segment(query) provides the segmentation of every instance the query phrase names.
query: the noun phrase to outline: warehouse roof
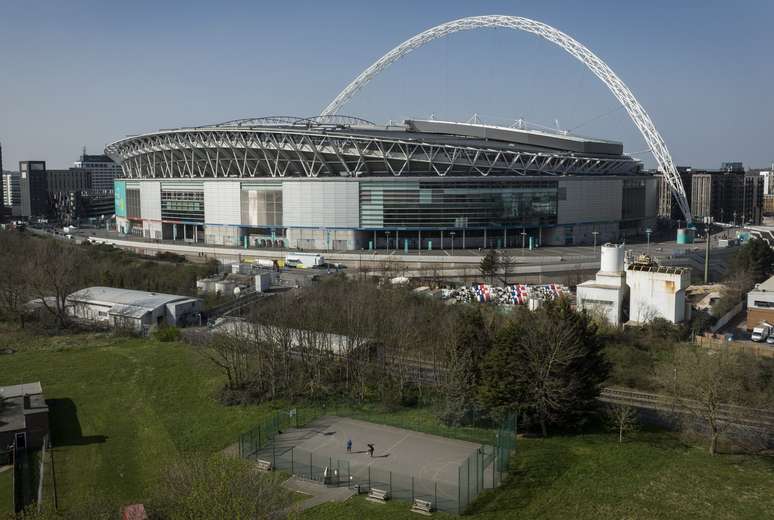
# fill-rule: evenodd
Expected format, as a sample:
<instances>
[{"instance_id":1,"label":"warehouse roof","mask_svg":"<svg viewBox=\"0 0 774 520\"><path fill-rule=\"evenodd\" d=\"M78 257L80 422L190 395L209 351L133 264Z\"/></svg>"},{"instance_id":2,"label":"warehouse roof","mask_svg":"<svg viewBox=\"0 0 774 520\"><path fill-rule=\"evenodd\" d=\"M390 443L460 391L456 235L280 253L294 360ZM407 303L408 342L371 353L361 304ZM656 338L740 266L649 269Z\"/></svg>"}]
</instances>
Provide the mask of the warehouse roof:
<instances>
[{"instance_id":1,"label":"warehouse roof","mask_svg":"<svg viewBox=\"0 0 774 520\"><path fill-rule=\"evenodd\" d=\"M0 396L4 401L3 406L0 410L0 432L10 432L22 430L26 429L26 416L49 411L42 393L42 387L39 381L33 383L23 384L0 387Z\"/></svg>"},{"instance_id":2,"label":"warehouse roof","mask_svg":"<svg viewBox=\"0 0 774 520\"><path fill-rule=\"evenodd\" d=\"M774 292L774 276L761 283L756 285L753 291L758 292Z\"/></svg>"},{"instance_id":3,"label":"warehouse roof","mask_svg":"<svg viewBox=\"0 0 774 520\"><path fill-rule=\"evenodd\" d=\"M196 299L188 296L176 295L117 288L96 286L83 289L70 294L67 298L70 303L77 302L108 306L121 306L115 310L122 309L131 310L130 315L142 314L141 309L154 309L169 303Z\"/></svg>"}]
</instances>

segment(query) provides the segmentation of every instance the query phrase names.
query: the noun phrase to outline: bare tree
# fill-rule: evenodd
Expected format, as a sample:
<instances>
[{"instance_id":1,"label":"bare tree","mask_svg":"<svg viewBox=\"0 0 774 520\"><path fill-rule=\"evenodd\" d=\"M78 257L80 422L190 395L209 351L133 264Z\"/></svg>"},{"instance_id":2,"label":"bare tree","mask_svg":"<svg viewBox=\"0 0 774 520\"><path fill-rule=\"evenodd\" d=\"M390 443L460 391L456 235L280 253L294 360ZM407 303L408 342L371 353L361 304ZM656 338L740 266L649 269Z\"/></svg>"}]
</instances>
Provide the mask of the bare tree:
<instances>
[{"instance_id":1,"label":"bare tree","mask_svg":"<svg viewBox=\"0 0 774 520\"><path fill-rule=\"evenodd\" d=\"M69 317L67 311L67 297L78 289L82 288L88 279L88 272L91 264L81 249L71 244L48 240L37 240L30 245L29 257L24 263L25 268L24 273L29 283L30 292L50 315L55 318L61 327L66 327L69 323Z\"/></svg>"},{"instance_id":2,"label":"bare tree","mask_svg":"<svg viewBox=\"0 0 774 520\"><path fill-rule=\"evenodd\" d=\"M0 264L4 265L0 279L0 312L7 317L17 320L20 326L24 327L27 310L26 304L31 298L31 293L24 266L27 260L30 247L29 243L17 233L7 232L0 232Z\"/></svg>"},{"instance_id":3,"label":"bare tree","mask_svg":"<svg viewBox=\"0 0 774 520\"><path fill-rule=\"evenodd\" d=\"M675 351L674 359L658 367L657 373L660 384L667 391L674 402L674 406L681 424L688 430L695 430L706 435L709 442L708 450L711 455L716 454L720 438L743 421L748 413L744 407L750 403L750 393L745 387L745 372L739 356L725 348L717 351L701 350L693 346L686 346Z\"/></svg>"},{"instance_id":4,"label":"bare tree","mask_svg":"<svg viewBox=\"0 0 774 520\"><path fill-rule=\"evenodd\" d=\"M253 368L256 361L256 350L254 346L254 328L244 322L236 321L226 325L227 329L222 332L214 334L210 341L206 344L201 352L211 361L224 372L227 379L228 389L233 390L243 388L253 375Z\"/></svg>"},{"instance_id":5,"label":"bare tree","mask_svg":"<svg viewBox=\"0 0 774 520\"><path fill-rule=\"evenodd\" d=\"M637 410L629 405L617 403L613 403L608 406L607 413L609 419L612 427L618 432L618 442L622 444L624 434L636 430L638 425L638 417Z\"/></svg>"}]
</instances>

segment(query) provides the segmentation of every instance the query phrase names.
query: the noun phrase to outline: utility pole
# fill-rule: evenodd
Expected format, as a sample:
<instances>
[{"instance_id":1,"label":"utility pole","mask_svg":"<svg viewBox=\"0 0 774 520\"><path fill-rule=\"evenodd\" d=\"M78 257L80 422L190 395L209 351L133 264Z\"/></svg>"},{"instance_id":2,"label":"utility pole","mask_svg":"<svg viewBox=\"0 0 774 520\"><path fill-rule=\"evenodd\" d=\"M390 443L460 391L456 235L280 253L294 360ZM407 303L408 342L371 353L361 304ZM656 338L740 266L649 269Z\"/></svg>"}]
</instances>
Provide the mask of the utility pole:
<instances>
[{"instance_id":1,"label":"utility pole","mask_svg":"<svg viewBox=\"0 0 774 520\"><path fill-rule=\"evenodd\" d=\"M704 283L707 284L709 283L709 259L710 253L711 231L711 224L713 220L711 216L704 217L705 227L705 238L706 242L705 253L704 278Z\"/></svg>"}]
</instances>

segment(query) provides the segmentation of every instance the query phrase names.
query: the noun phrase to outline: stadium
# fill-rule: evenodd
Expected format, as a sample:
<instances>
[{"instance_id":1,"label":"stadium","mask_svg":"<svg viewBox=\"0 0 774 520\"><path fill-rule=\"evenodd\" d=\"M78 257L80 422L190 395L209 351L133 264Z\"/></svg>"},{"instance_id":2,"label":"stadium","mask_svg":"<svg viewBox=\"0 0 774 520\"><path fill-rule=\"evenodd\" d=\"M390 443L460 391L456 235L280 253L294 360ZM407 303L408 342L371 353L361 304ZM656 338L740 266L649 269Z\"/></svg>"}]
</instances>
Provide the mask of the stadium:
<instances>
[{"instance_id":1,"label":"stadium","mask_svg":"<svg viewBox=\"0 0 774 520\"><path fill-rule=\"evenodd\" d=\"M595 235L601 240L616 240L622 232L635 233L654 223L657 209L657 179L640 173L641 163L623 154L622 144L543 131L475 124L410 119L398 125L379 126L361 119L339 116L310 118L267 118L236 121L204 127L169 130L128 138L108 146L107 152L122 161L124 177L115 184L117 224L121 232L157 239L172 239L232 246L274 246L345 250L377 248L442 249L454 247L521 247L522 242L548 245L590 243Z\"/></svg>"},{"instance_id":2,"label":"stadium","mask_svg":"<svg viewBox=\"0 0 774 520\"><path fill-rule=\"evenodd\" d=\"M648 116L622 81L595 55L569 36L540 22L512 16L480 16L448 22L423 32L390 51L349 84L317 117L265 117L197 127L172 129L128 137L107 146L105 152L122 165L123 177L115 181L117 231L147 238L241 247L275 247L335 250L388 249L406 250L592 244L642 234L656 222L658 178L643 172L641 163L625 153L621 142L584 137L516 122L513 126L419 119L378 125L361 118L337 115L340 108L373 77L402 56L432 40L459 31L487 27L506 27L530 32L556 44L583 62L611 90L640 130L687 220L691 221L683 189L666 146Z\"/></svg>"}]
</instances>

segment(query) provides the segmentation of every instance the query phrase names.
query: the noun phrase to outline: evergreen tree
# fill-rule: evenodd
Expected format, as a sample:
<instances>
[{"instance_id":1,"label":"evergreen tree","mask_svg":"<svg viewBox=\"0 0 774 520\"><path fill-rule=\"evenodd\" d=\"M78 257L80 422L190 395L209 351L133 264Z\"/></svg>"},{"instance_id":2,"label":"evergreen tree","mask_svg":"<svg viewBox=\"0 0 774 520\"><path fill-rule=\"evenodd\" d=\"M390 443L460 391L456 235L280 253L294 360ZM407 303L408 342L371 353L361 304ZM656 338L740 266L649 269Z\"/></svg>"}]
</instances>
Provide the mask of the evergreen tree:
<instances>
[{"instance_id":1,"label":"evergreen tree","mask_svg":"<svg viewBox=\"0 0 774 520\"><path fill-rule=\"evenodd\" d=\"M479 394L480 402L494 417L501 417L510 412L519 411L539 425L543 435L547 435L549 425L571 427L580 425L596 407L596 400L601 385L608 375L609 367L602 354L602 346L596 334L596 327L587 314L574 312L565 298L546 304L534 312L518 310L514 321L501 331L483 365Z\"/></svg>"},{"instance_id":2,"label":"evergreen tree","mask_svg":"<svg viewBox=\"0 0 774 520\"><path fill-rule=\"evenodd\" d=\"M744 273L749 275L752 283L758 283L764 281L771 275L774 270L774 252L766 242L760 239L752 239L742 246L735 256L732 263L732 269L733 273Z\"/></svg>"},{"instance_id":3,"label":"evergreen tree","mask_svg":"<svg viewBox=\"0 0 774 520\"><path fill-rule=\"evenodd\" d=\"M492 344L491 334L479 307L465 307L454 322L454 327L453 343L450 349L445 395L446 399L445 408L442 418L447 425L461 426L474 424L480 415L480 406L478 405L477 392L481 379L481 367L484 359Z\"/></svg>"},{"instance_id":4,"label":"evergreen tree","mask_svg":"<svg viewBox=\"0 0 774 520\"><path fill-rule=\"evenodd\" d=\"M498 269L499 261L497 251L491 248L481 260L479 266L480 271L483 276L489 278L490 286Z\"/></svg>"}]
</instances>

